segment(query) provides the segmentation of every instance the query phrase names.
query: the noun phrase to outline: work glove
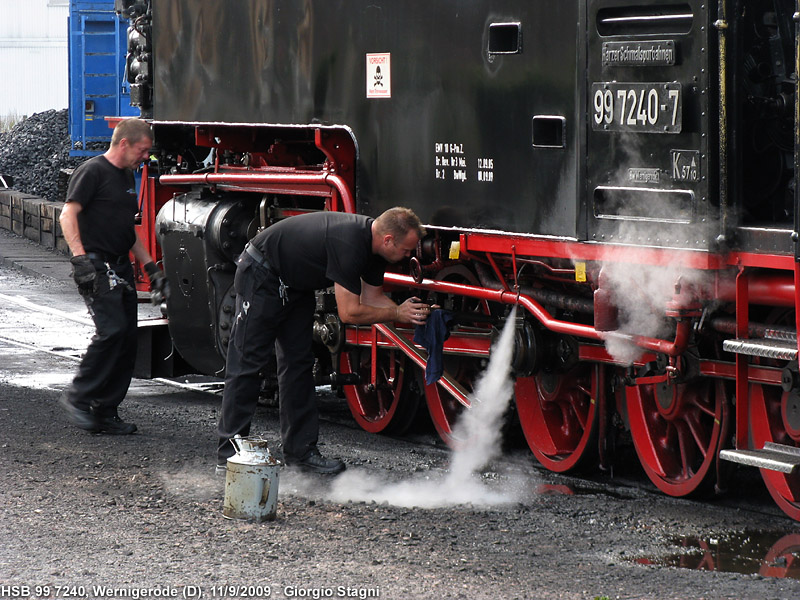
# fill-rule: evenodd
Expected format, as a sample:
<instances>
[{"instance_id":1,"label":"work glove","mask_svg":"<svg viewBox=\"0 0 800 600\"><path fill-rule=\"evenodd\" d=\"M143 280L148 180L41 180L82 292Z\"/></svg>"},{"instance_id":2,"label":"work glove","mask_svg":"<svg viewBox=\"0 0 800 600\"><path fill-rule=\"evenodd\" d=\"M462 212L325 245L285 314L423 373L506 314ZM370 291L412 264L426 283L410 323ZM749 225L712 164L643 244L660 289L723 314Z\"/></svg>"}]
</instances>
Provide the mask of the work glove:
<instances>
[{"instance_id":1,"label":"work glove","mask_svg":"<svg viewBox=\"0 0 800 600\"><path fill-rule=\"evenodd\" d=\"M97 274L94 265L86 254L73 256L69 259L72 266L72 276L78 287L80 295L89 296L94 292L94 286Z\"/></svg>"},{"instance_id":2,"label":"work glove","mask_svg":"<svg viewBox=\"0 0 800 600\"><path fill-rule=\"evenodd\" d=\"M155 263L151 261L143 266L150 280L150 292L152 304L158 306L170 297L170 289L169 282L161 270L157 267Z\"/></svg>"}]
</instances>

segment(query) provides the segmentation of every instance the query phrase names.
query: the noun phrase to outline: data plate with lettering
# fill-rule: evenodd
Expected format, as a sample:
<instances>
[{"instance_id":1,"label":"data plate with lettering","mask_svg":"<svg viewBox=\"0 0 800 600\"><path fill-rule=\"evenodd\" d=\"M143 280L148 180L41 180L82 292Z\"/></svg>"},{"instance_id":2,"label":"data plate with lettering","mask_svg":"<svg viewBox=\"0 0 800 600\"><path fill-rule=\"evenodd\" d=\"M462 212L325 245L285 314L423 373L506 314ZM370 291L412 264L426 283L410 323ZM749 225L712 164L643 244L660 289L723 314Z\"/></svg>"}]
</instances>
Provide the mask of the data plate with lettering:
<instances>
[{"instance_id":1,"label":"data plate with lettering","mask_svg":"<svg viewBox=\"0 0 800 600\"><path fill-rule=\"evenodd\" d=\"M592 128L597 131L621 131L647 133L680 133L682 128L682 85L676 82L668 83L601 82L592 84L591 96Z\"/></svg>"}]
</instances>

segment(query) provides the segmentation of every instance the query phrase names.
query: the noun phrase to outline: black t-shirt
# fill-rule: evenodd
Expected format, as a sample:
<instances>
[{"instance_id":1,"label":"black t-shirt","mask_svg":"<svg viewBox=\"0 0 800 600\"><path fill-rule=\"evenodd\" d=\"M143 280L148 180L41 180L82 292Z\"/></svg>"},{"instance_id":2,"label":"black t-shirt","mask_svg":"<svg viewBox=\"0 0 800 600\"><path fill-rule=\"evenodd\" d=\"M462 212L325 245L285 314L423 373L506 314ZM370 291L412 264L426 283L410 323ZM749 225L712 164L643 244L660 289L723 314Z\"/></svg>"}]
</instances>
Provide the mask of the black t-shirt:
<instances>
[{"instance_id":1,"label":"black t-shirt","mask_svg":"<svg viewBox=\"0 0 800 600\"><path fill-rule=\"evenodd\" d=\"M253 243L265 256L287 286L298 289L313 290L329 287L335 282L354 294L361 294L361 279L373 286L381 286L387 262L371 250L372 237L371 228L373 219L367 216L336 212L321 211L287 218L269 227L254 238Z\"/></svg>"},{"instance_id":2,"label":"black t-shirt","mask_svg":"<svg viewBox=\"0 0 800 600\"><path fill-rule=\"evenodd\" d=\"M136 240L135 225L135 216L138 211L137 198L133 173L130 169L117 168L101 155L92 158L80 165L71 176L66 197L68 201L78 202L82 208L78 216L78 224L82 244L87 252L96 252L119 256L127 255Z\"/></svg>"}]
</instances>

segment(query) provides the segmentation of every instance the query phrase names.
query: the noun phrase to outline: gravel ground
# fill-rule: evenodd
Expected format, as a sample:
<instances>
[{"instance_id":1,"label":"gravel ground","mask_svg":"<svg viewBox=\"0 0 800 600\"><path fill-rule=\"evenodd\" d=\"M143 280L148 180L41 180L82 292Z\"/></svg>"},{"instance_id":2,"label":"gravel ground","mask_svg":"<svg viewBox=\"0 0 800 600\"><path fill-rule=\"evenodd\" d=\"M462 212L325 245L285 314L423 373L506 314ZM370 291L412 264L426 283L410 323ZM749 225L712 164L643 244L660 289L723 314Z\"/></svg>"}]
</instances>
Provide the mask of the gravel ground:
<instances>
[{"instance_id":1,"label":"gravel ground","mask_svg":"<svg viewBox=\"0 0 800 600\"><path fill-rule=\"evenodd\" d=\"M335 479L308 475L282 468L276 521L258 523L223 518L224 479L213 475L214 433L219 397L136 379L121 412L141 430L134 436L118 437L88 434L67 425L56 400L69 379L87 332L85 325L39 316L7 301L0 308L0 417L4 427L0 443L0 539L0 595L99 598L161 596L220 598L271 598L498 599L800 599L800 580L640 564L637 559L671 553L665 543L683 536L717 537L746 530L797 532L800 528L764 501L762 494L724 502L706 503L664 497L645 484L631 486L624 472L590 481L543 472L526 449L510 450L472 478L472 487L448 489L449 451L427 433L403 440L368 434L355 427L342 401L322 390L322 452L348 461L349 470ZM68 313L80 305L75 291L0 267L3 295L32 297ZM258 412L253 430L275 440L277 410L264 406ZM450 506L423 508L394 505L431 496L431 490L444 490Z\"/></svg>"}]
</instances>

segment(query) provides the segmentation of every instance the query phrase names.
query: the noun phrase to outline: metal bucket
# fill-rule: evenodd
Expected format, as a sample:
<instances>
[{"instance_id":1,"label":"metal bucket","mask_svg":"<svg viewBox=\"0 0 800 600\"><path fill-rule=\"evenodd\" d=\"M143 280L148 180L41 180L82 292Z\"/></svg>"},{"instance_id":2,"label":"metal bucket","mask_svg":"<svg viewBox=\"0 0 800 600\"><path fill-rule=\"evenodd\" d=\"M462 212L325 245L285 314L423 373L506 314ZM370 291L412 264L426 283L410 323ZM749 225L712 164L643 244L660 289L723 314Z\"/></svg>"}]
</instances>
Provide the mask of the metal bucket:
<instances>
[{"instance_id":1,"label":"metal bucket","mask_svg":"<svg viewBox=\"0 0 800 600\"><path fill-rule=\"evenodd\" d=\"M223 514L225 518L251 520L259 522L276 519L280 462L270 455L266 439L258 438L244 438L237 436L231 440L237 453L227 461L227 466Z\"/></svg>"}]
</instances>

